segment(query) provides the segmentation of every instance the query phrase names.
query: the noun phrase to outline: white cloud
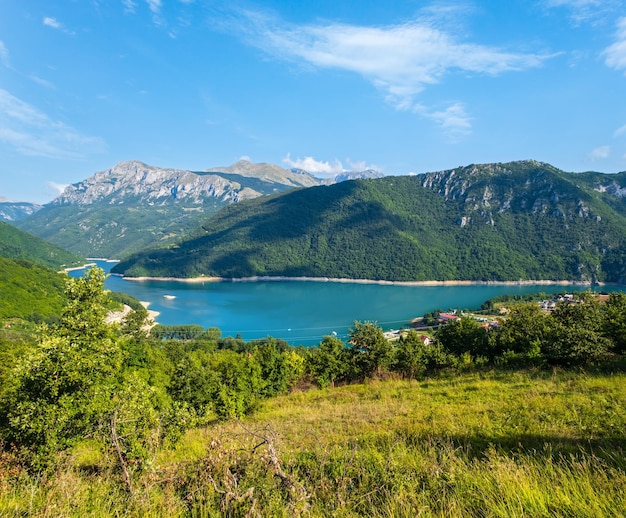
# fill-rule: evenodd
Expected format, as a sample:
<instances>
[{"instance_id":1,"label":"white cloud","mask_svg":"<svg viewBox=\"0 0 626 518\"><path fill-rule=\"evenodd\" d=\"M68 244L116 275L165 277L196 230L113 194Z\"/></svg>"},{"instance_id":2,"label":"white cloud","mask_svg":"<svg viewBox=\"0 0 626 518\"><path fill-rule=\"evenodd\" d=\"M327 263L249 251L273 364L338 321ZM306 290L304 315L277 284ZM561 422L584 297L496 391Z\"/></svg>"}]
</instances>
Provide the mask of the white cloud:
<instances>
[{"instance_id":1,"label":"white cloud","mask_svg":"<svg viewBox=\"0 0 626 518\"><path fill-rule=\"evenodd\" d=\"M617 70L626 70L626 17L622 17L617 21L616 42L610 46L604 51L605 61L606 65Z\"/></svg>"},{"instance_id":2,"label":"white cloud","mask_svg":"<svg viewBox=\"0 0 626 518\"><path fill-rule=\"evenodd\" d=\"M43 22L44 25L53 28L57 29L61 29L63 28L62 24L55 19L56 18L48 17L44 17Z\"/></svg>"},{"instance_id":3,"label":"white cloud","mask_svg":"<svg viewBox=\"0 0 626 518\"><path fill-rule=\"evenodd\" d=\"M59 30L65 33L65 34L74 35L74 32L73 32L69 30L60 22L54 18L52 17L44 17L43 19L43 23L44 25L54 29Z\"/></svg>"},{"instance_id":4,"label":"white cloud","mask_svg":"<svg viewBox=\"0 0 626 518\"><path fill-rule=\"evenodd\" d=\"M440 126L446 135L453 140L455 140L471 132L471 119L466 112L464 106L460 103L455 103L442 110L431 110L422 106L416 106L415 111L424 117L428 118Z\"/></svg>"},{"instance_id":5,"label":"white cloud","mask_svg":"<svg viewBox=\"0 0 626 518\"><path fill-rule=\"evenodd\" d=\"M379 170L379 167L373 164L368 164L364 161L354 161L349 159L347 160L350 170L355 171L375 170Z\"/></svg>"},{"instance_id":6,"label":"white cloud","mask_svg":"<svg viewBox=\"0 0 626 518\"><path fill-rule=\"evenodd\" d=\"M164 21L161 15L162 4L161 0L145 0L153 16L152 17L153 23L158 26L164 25Z\"/></svg>"},{"instance_id":7,"label":"white cloud","mask_svg":"<svg viewBox=\"0 0 626 518\"><path fill-rule=\"evenodd\" d=\"M122 3L124 7L124 12L127 13L134 14L136 11L137 4L132 0L122 0Z\"/></svg>"},{"instance_id":8,"label":"white cloud","mask_svg":"<svg viewBox=\"0 0 626 518\"><path fill-rule=\"evenodd\" d=\"M615 0L545 0L545 5L548 9L565 8L570 11L570 18L575 25L597 21L605 15L610 13L614 8Z\"/></svg>"},{"instance_id":9,"label":"white cloud","mask_svg":"<svg viewBox=\"0 0 626 518\"><path fill-rule=\"evenodd\" d=\"M39 77L39 76L34 75L30 75L29 78L34 82L38 84L47 88L53 89L56 87L51 82Z\"/></svg>"},{"instance_id":10,"label":"white cloud","mask_svg":"<svg viewBox=\"0 0 626 518\"><path fill-rule=\"evenodd\" d=\"M417 102L417 95L426 88L440 82L450 73L498 75L506 72L523 70L539 66L551 56L530 53L512 52L493 47L460 41L454 34L437 28L437 22L429 17L408 23L379 27L368 27L340 24L289 26L257 13L247 13L248 42L278 58L299 62L320 68L344 70L359 74L383 92L386 101L398 109L412 111L422 114L423 110ZM453 105L446 113L433 113L432 119L439 120L442 127L456 125L465 129L469 128L469 120L466 116L452 117L457 105Z\"/></svg>"},{"instance_id":11,"label":"white cloud","mask_svg":"<svg viewBox=\"0 0 626 518\"><path fill-rule=\"evenodd\" d=\"M41 156L51 158L80 158L89 153L98 153L105 151L106 145L101 138L83 135L73 128L50 118L38 109L15 97L5 90L0 89L0 142L4 143L23 155Z\"/></svg>"},{"instance_id":12,"label":"white cloud","mask_svg":"<svg viewBox=\"0 0 626 518\"><path fill-rule=\"evenodd\" d=\"M619 137L625 134L626 134L626 124L615 130L615 131L613 135L615 139L616 138Z\"/></svg>"},{"instance_id":13,"label":"white cloud","mask_svg":"<svg viewBox=\"0 0 626 518\"><path fill-rule=\"evenodd\" d=\"M8 68L10 67L9 54L8 50L2 41L0 41L0 63L6 67Z\"/></svg>"},{"instance_id":14,"label":"white cloud","mask_svg":"<svg viewBox=\"0 0 626 518\"><path fill-rule=\"evenodd\" d=\"M610 152L611 150L610 146L604 145L606 146L600 146L592 150L589 156L592 160L599 160L606 159L610 156Z\"/></svg>"},{"instance_id":15,"label":"white cloud","mask_svg":"<svg viewBox=\"0 0 626 518\"><path fill-rule=\"evenodd\" d=\"M332 162L324 161L319 161L310 156L303 158L291 159L289 152L286 157L283 158L283 162L289 167L304 170L312 174L331 175L337 174L342 172L345 170L341 162L336 159Z\"/></svg>"},{"instance_id":16,"label":"white cloud","mask_svg":"<svg viewBox=\"0 0 626 518\"><path fill-rule=\"evenodd\" d=\"M60 184L53 181L50 181L46 184L49 189L55 193L55 196L58 196L62 194L68 186L70 184Z\"/></svg>"},{"instance_id":17,"label":"white cloud","mask_svg":"<svg viewBox=\"0 0 626 518\"><path fill-rule=\"evenodd\" d=\"M160 14L160 9L161 11L162 4L161 0L145 0L148 5L150 9L153 14Z\"/></svg>"},{"instance_id":18,"label":"white cloud","mask_svg":"<svg viewBox=\"0 0 626 518\"><path fill-rule=\"evenodd\" d=\"M162 0L145 0L145 3L152 14L152 20L155 25L160 26L164 25L165 23L161 13L162 7ZM135 14L137 11L138 5L136 0L122 0L122 4L124 7L124 13L129 14Z\"/></svg>"}]
</instances>

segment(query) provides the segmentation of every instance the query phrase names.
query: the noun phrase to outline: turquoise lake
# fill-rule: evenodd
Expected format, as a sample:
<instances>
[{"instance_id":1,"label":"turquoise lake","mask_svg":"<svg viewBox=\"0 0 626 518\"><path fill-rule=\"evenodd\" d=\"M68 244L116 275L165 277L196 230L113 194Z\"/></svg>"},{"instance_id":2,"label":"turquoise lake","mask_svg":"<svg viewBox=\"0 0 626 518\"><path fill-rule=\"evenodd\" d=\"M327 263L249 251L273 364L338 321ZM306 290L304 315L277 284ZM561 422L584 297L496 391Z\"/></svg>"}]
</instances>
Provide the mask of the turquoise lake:
<instances>
[{"instance_id":1,"label":"turquoise lake","mask_svg":"<svg viewBox=\"0 0 626 518\"><path fill-rule=\"evenodd\" d=\"M412 319L437 309L476 309L487 299L504 294L552 293L589 290L583 286L541 285L527 285L405 286L332 282L288 281L224 282L188 283L169 281L128 281L116 276L108 276L106 283L107 289L126 293L150 304L149 309L159 312L157 323L168 325L196 324L205 327L218 327L224 336L240 336L246 340L271 336L287 340L292 345L317 345L324 336L334 332L344 340L354 321L373 321L385 330L406 327ZM97 260L98 265L107 272L114 264ZM83 275L81 270L70 272L74 276ZM618 289L602 287L595 290L608 291Z\"/></svg>"}]
</instances>

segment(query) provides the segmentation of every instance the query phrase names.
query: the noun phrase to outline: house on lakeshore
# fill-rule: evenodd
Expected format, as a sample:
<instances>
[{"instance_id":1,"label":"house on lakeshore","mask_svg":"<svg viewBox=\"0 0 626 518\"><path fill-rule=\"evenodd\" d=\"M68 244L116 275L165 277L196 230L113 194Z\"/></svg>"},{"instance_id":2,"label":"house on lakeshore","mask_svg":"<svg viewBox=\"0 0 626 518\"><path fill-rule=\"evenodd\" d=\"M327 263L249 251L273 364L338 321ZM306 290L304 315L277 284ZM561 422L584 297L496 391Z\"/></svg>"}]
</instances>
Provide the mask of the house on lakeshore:
<instances>
[{"instance_id":1,"label":"house on lakeshore","mask_svg":"<svg viewBox=\"0 0 626 518\"><path fill-rule=\"evenodd\" d=\"M459 316L454 314L448 313L440 313L438 316L438 321L441 323L445 323L459 319Z\"/></svg>"}]
</instances>

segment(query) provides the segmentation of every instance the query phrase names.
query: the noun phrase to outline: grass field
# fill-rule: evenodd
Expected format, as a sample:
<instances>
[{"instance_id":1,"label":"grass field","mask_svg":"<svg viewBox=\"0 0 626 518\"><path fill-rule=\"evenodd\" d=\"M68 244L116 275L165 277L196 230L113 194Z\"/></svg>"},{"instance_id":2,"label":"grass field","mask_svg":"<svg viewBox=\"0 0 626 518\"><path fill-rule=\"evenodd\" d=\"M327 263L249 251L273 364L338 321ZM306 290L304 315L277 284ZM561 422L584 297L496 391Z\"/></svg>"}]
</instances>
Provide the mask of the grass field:
<instances>
[{"instance_id":1,"label":"grass field","mask_svg":"<svg viewBox=\"0 0 626 518\"><path fill-rule=\"evenodd\" d=\"M87 444L68 455L54 473L36 476L26 473L9 458L0 459L0 516L373 516L580 517L625 516L626 507L626 375L559 371L514 372L486 371L415 381L387 380L330 389L304 391L268 400L249 418L190 431L175 448L161 451L148 472L135 475L133 495L125 491L119 476L97 450Z\"/></svg>"}]
</instances>

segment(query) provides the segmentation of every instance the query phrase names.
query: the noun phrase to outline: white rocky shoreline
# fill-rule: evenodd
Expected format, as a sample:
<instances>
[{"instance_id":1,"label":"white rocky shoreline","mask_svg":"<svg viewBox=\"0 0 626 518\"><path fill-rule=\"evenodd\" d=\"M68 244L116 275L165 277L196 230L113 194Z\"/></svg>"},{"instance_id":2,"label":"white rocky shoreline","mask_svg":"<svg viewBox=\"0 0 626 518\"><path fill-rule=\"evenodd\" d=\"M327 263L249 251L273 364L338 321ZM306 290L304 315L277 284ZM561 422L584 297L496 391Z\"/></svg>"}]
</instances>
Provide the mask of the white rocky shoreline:
<instances>
[{"instance_id":1,"label":"white rocky shoreline","mask_svg":"<svg viewBox=\"0 0 626 518\"><path fill-rule=\"evenodd\" d=\"M563 280L532 280L498 281L453 280L405 281L395 281L341 278L319 277L260 276L256 276L241 278L226 278L210 276L205 276L189 278L167 277L130 277L117 274L111 274L118 276L127 281L143 282L148 281L192 283L219 282L269 282L288 281L311 282L323 282L369 284L407 286L444 286L467 285L501 285L505 286L530 285L597 286L603 286L608 284L599 282Z\"/></svg>"}]
</instances>

